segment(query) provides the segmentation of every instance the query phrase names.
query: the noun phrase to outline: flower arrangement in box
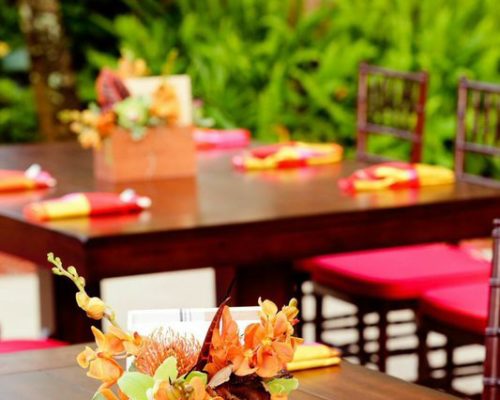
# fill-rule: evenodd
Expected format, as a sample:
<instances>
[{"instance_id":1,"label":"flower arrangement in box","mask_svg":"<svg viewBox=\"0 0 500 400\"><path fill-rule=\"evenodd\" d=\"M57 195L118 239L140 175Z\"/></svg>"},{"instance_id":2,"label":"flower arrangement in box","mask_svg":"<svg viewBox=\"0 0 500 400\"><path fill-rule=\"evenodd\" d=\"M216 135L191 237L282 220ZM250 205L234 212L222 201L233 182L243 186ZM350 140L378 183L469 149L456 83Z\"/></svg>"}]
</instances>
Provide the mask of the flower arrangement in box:
<instances>
[{"instance_id":1,"label":"flower arrangement in box","mask_svg":"<svg viewBox=\"0 0 500 400\"><path fill-rule=\"evenodd\" d=\"M94 149L95 160L94 169L97 177L105 180L118 181L195 175L195 145L192 136L191 86L189 76L175 76L143 77L146 67L136 60L121 59L118 71L105 68L100 73L96 81L97 103L82 111L68 109L60 114L61 119L69 124L70 129L77 134L79 141L83 147Z\"/></svg>"},{"instance_id":2,"label":"flower arrangement in box","mask_svg":"<svg viewBox=\"0 0 500 400\"><path fill-rule=\"evenodd\" d=\"M60 259L50 253L47 258L53 265L53 274L64 276L74 282L77 288L76 300L80 308L84 310L89 318L97 320L107 319L111 324L107 334L92 326L92 331L95 337L97 349L86 347L77 357L78 364L88 370L87 375L102 382L93 399L98 400L225 400L264 399L285 400L290 392L298 387L298 381L286 369L286 364L292 361L296 347L302 340L293 336L294 326L297 322L297 303L294 299L280 310L272 301L259 299L260 311L260 321L247 326L242 337L227 305L228 299L218 308L203 342L199 343L191 336L182 336L171 330L158 329L152 335L145 337L124 331L117 323L113 310L99 298L89 296L85 290L85 281L72 266L64 268ZM129 357L133 360L129 369L125 370L117 360Z\"/></svg>"}]
</instances>

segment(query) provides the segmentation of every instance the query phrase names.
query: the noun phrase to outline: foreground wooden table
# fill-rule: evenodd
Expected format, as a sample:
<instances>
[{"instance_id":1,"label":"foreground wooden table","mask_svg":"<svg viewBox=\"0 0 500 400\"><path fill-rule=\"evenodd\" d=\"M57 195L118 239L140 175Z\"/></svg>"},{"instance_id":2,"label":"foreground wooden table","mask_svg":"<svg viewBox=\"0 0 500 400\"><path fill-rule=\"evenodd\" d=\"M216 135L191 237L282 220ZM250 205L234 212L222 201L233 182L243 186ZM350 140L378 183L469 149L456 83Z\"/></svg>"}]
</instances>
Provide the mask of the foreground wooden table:
<instances>
[{"instance_id":1,"label":"foreground wooden table","mask_svg":"<svg viewBox=\"0 0 500 400\"><path fill-rule=\"evenodd\" d=\"M25 168L37 161L59 180L58 186L54 190L0 195L0 250L31 260L41 266L47 267L46 252L52 251L62 258L66 265L74 264L87 279L90 294L98 295L100 280L111 277L211 266L216 267L219 299L223 295L234 273L238 276L233 305L254 305L258 296L269 297L280 303L286 300L293 292L292 261L317 254L438 241L452 241L464 238L488 236L493 218L500 216L500 190L465 183L417 190L402 190L350 196L338 190L337 181L365 165L352 161L346 161L334 166L255 173L243 173L233 170L230 161L233 152L201 154L199 158L199 175L195 178L143 182L126 185L114 185L93 180L91 153L80 149L76 143L0 147L0 168ZM58 196L72 192L100 190L118 191L131 186L140 194L150 196L154 203L150 210L139 215L88 219L84 218L40 224L27 221L22 214L22 207L30 201ZM74 304L74 288L67 282L57 278L54 291L57 305L56 336L71 341L88 340L88 322Z\"/></svg>"},{"instance_id":2,"label":"foreground wooden table","mask_svg":"<svg viewBox=\"0 0 500 400\"><path fill-rule=\"evenodd\" d=\"M76 366L75 357L83 349L82 345L50 350L34 351L12 354L0 355L0 399L30 400L37 399L57 400L61 399L82 400L90 400L100 383L87 377L84 370ZM457 398L439 392L405 382L387 375L345 362L339 367L334 367L304 371L294 374L300 381L300 389L291 396L291 400L383 400L438 400L452 400Z\"/></svg>"}]
</instances>

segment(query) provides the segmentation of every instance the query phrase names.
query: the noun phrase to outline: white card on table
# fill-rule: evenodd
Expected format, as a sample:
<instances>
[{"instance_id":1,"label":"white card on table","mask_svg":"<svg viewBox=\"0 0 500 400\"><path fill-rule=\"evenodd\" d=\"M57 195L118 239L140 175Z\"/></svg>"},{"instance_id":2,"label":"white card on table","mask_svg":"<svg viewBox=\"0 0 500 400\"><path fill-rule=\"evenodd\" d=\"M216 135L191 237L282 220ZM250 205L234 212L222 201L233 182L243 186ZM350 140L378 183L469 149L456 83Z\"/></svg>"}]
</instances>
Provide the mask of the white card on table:
<instances>
[{"instance_id":1,"label":"white card on table","mask_svg":"<svg viewBox=\"0 0 500 400\"><path fill-rule=\"evenodd\" d=\"M133 310L128 313L128 320L127 327L129 332L137 332L143 336L148 335L158 328L170 328L181 334L191 334L198 340L202 342L210 324L218 308L192 308L189 309L137 310ZM260 307L231 307L231 312L233 319L237 322L241 335L248 325L259 321L259 315Z\"/></svg>"}]
</instances>

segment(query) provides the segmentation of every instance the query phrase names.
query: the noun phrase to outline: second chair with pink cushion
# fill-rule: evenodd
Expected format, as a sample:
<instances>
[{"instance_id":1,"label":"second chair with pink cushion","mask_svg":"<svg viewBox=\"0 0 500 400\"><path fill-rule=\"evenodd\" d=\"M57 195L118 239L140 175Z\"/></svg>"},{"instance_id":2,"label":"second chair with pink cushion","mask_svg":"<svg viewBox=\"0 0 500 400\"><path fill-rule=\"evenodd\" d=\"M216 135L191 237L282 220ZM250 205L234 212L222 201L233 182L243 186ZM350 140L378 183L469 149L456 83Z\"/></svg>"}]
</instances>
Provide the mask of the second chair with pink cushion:
<instances>
[{"instance_id":1,"label":"second chair with pink cushion","mask_svg":"<svg viewBox=\"0 0 500 400\"><path fill-rule=\"evenodd\" d=\"M457 364L454 356L455 350L464 345L484 343L486 331L487 342L497 338L499 332L498 327L500 313L499 309L500 303L490 303L490 322L497 326L486 329L488 317L488 293L490 284L492 292L492 299L499 299L500 288L499 269L500 221L495 221L494 240L494 255L492 276L491 281L486 277L460 285L451 285L423 293L418 317L419 327L419 382L426 384L436 386L457 394L463 394L452 386L455 378L482 373L482 361ZM468 172L466 160L471 156L491 157L500 155L500 115L495 111L500 103L500 86L482 82L476 82L462 79L459 88L459 101L458 114L459 126L456 145L457 175L462 178L475 183L498 187L500 171L494 172L492 168L488 168L489 176L474 175ZM427 336L432 331L446 335L446 360L444 366L431 367L428 360ZM486 373L490 375L485 381L485 399L495 399L500 398L498 374L498 365L494 369L486 369ZM498 341L489 349L493 355L488 361L492 363L498 363ZM441 379L435 379L441 373Z\"/></svg>"}]
</instances>

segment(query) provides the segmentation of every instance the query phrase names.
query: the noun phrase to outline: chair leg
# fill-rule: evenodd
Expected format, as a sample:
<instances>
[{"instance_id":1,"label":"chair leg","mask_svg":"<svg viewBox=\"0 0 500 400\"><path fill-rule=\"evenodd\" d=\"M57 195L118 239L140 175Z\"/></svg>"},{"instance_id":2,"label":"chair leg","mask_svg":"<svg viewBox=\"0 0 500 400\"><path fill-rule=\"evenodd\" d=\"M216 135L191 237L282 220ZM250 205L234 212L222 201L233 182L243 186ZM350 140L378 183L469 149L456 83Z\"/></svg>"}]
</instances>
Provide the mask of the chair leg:
<instances>
[{"instance_id":1,"label":"chair leg","mask_svg":"<svg viewBox=\"0 0 500 400\"><path fill-rule=\"evenodd\" d=\"M453 340L448 336L445 348L446 356L445 373L444 382L444 386L446 390L451 390L454 376L454 363L453 358L455 346Z\"/></svg>"},{"instance_id":2,"label":"chair leg","mask_svg":"<svg viewBox=\"0 0 500 400\"><path fill-rule=\"evenodd\" d=\"M423 385L428 385L430 378L430 368L428 358L428 353L429 349L427 344L427 340L429 332L429 330L424 321L419 320L417 324L418 350L418 372L417 383Z\"/></svg>"},{"instance_id":3,"label":"chair leg","mask_svg":"<svg viewBox=\"0 0 500 400\"><path fill-rule=\"evenodd\" d=\"M324 317L323 314L323 296L320 294L314 293L316 307L315 318L314 323L315 321L315 341L318 343L323 343L322 337Z\"/></svg>"},{"instance_id":4,"label":"chair leg","mask_svg":"<svg viewBox=\"0 0 500 400\"><path fill-rule=\"evenodd\" d=\"M361 307L358 307L356 314L357 321L356 325L356 329L358 334L358 358L361 365L366 365L369 359L365 346L366 346L365 333L366 324L365 323L364 318L366 314L365 310Z\"/></svg>"},{"instance_id":5,"label":"chair leg","mask_svg":"<svg viewBox=\"0 0 500 400\"><path fill-rule=\"evenodd\" d=\"M299 305L299 310L304 310L304 293L302 289L303 284L309 279L309 274L299 271L294 271L294 278L295 286L294 290L295 294L294 296L297 300ZM300 318L298 323L295 327L295 332L298 337L303 337L304 320Z\"/></svg>"},{"instance_id":6,"label":"chair leg","mask_svg":"<svg viewBox=\"0 0 500 400\"><path fill-rule=\"evenodd\" d=\"M382 372L386 372L386 367L388 355L387 343L388 337L388 331L387 333L388 328L387 311L384 309L379 312L379 318L378 327L379 331L378 342L378 356L377 363L378 369Z\"/></svg>"}]
</instances>

